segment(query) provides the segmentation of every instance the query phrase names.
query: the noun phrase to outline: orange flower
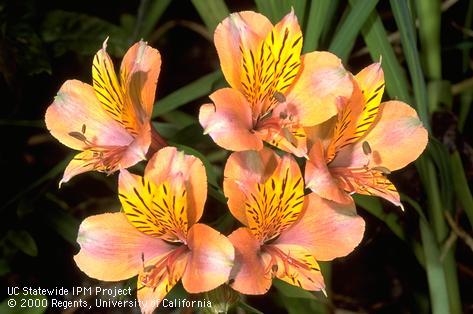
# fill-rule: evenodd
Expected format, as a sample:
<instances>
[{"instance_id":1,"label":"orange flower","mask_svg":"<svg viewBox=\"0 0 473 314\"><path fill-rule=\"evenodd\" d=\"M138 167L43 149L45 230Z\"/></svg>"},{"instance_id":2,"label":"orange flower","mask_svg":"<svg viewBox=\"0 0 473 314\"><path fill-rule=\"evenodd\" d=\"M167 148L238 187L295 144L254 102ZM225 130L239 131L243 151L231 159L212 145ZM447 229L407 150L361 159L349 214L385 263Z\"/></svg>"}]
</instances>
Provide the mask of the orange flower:
<instances>
[{"instance_id":1,"label":"orange flower","mask_svg":"<svg viewBox=\"0 0 473 314\"><path fill-rule=\"evenodd\" d=\"M154 151L166 145L159 135L150 124L150 120L161 63L161 58L159 52L141 41L133 45L124 56L120 71L120 78L116 75L111 59L106 51L106 39L101 50L95 55L92 67L93 86L76 80L68 80L63 84L53 102L48 108L45 116L46 124L52 135L65 145L81 152L74 157L67 167L60 184L69 181L74 175L93 170L109 173L131 166L144 159L151 145Z\"/></svg>"},{"instance_id":2,"label":"orange flower","mask_svg":"<svg viewBox=\"0 0 473 314\"><path fill-rule=\"evenodd\" d=\"M342 96L348 97L353 89L349 76L336 56L327 52L313 52L301 56L302 42L302 34L296 17L293 10L277 24L273 26L266 17L254 12L246 11L232 14L217 26L214 38L223 73L231 88L219 89L210 96L213 104L204 104L200 110L199 120L204 129L204 134L209 134L217 144L226 149L235 151L260 150L264 141L299 156L307 156L306 137L303 127L315 125L325 121L337 113L337 99Z\"/></svg>"},{"instance_id":3,"label":"orange flower","mask_svg":"<svg viewBox=\"0 0 473 314\"><path fill-rule=\"evenodd\" d=\"M228 160L225 169L224 190L232 214L245 226L234 231L229 238L235 248L235 265L230 276L231 287L244 294L264 294L270 288L273 276L308 290L324 290L324 281L317 261L325 261L349 254L361 241L364 230L364 220L354 213L354 204L340 205L319 197L314 193L304 196L304 183L298 166L294 159L287 155L281 158L266 147L259 151L234 152Z\"/></svg>"},{"instance_id":4,"label":"orange flower","mask_svg":"<svg viewBox=\"0 0 473 314\"><path fill-rule=\"evenodd\" d=\"M200 160L192 156L187 156L171 147L161 149L152 157L147 166L143 177L131 174L126 170L121 170L119 178L119 196L124 212L103 214L87 218L81 225L78 238L81 249L74 259L81 270L91 277L107 281L115 281L127 279L138 274L138 298L143 312L151 313L158 304L154 301L161 300L181 278L184 288L191 293L198 293L214 289L228 280L234 257L234 248L227 238L215 230L203 224L197 223L202 215L207 193L207 184L204 166Z\"/></svg>"},{"instance_id":5,"label":"orange flower","mask_svg":"<svg viewBox=\"0 0 473 314\"><path fill-rule=\"evenodd\" d=\"M354 77L354 88L352 96L341 107L337 117L311 129L308 133L312 144L305 172L306 183L309 188L323 198L343 203L352 202L351 194L356 193L380 196L401 207L400 198L396 189L386 176L390 172L404 167L418 157L425 148L428 140L428 134L414 110L408 105L399 101L391 101L380 103L384 89L384 75L380 63L376 63L364 69Z\"/></svg>"}]
</instances>

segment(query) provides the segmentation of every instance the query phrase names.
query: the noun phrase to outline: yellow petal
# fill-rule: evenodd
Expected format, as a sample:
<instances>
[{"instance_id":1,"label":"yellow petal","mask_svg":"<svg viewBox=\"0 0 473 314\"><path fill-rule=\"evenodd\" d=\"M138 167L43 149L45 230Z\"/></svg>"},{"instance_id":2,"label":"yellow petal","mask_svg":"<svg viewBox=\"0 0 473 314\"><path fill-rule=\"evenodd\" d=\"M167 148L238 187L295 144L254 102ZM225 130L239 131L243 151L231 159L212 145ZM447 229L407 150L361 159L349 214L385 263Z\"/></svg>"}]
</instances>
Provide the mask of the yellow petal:
<instances>
[{"instance_id":1,"label":"yellow petal","mask_svg":"<svg viewBox=\"0 0 473 314\"><path fill-rule=\"evenodd\" d=\"M156 91L157 80L160 73L161 63L161 57L159 51L149 46L143 41L139 41L129 48L123 59L120 70L121 80L122 85L127 97L126 105L131 107L129 110L137 113L136 116L139 120L140 124L148 123L152 113Z\"/></svg>"},{"instance_id":2,"label":"yellow petal","mask_svg":"<svg viewBox=\"0 0 473 314\"><path fill-rule=\"evenodd\" d=\"M284 156L276 169L270 178L265 182L250 188L245 202L246 214L249 229L262 243L273 239L290 226L296 221L303 207L304 195L304 185L298 165L292 157Z\"/></svg>"},{"instance_id":3,"label":"yellow petal","mask_svg":"<svg viewBox=\"0 0 473 314\"><path fill-rule=\"evenodd\" d=\"M256 49L249 47L241 46L240 49L242 53L242 63L241 84L245 95L252 106L254 117L258 117L263 116L271 110L278 102L274 93L284 94L289 89L298 73L301 64L300 57L302 46L302 34L296 17L293 11L290 12L271 31L267 36L264 41L260 43Z\"/></svg>"},{"instance_id":4,"label":"yellow petal","mask_svg":"<svg viewBox=\"0 0 473 314\"><path fill-rule=\"evenodd\" d=\"M146 178L131 174L125 170L121 170L119 178L119 197L128 220L140 231L146 234L164 239L170 241L183 241L188 230L187 209L186 192L183 181L174 178L173 182L165 181L157 185Z\"/></svg>"},{"instance_id":5,"label":"yellow petal","mask_svg":"<svg viewBox=\"0 0 473 314\"><path fill-rule=\"evenodd\" d=\"M221 68L224 75L230 86L241 91L242 90L241 81L241 74L243 70L242 65L242 54L240 50L240 46L247 47L257 47L260 43L267 35L271 30L273 26L269 20L263 15L250 11L242 11L244 12L233 13L219 24L215 31L214 40L220 61Z\"/></svg>"},{"instance_id":6,"label":"yellow petal","mask_svg":"<svg viewBox=\"0 0 473 314\"><path fill-rule=\"evenodd\" d=\"M272 256L273 263L272 267L276 277L292 285L298 286L306 290L316 291L325 289L324 281L318 264L314 256L305 248L301 246L292 244L275 244L265 246L263 250Z\"/></svg>"},{"instance_id":7,"label":"yellow petal","mask_svg":"<svg viewBox=\"0 0 473 314\"><path fill-rule=\"evenodd\" d=\"M340 112L339 111L337 122L335 126L333 138L327 149L327 162L332 161L340 150L349 145L358 141L370 129L378 114L380 103L384 89L384 76L380 64L373 64L362 71L355 77L353 94L349 100L348 99Z\"/></svg>"}]
</instances>

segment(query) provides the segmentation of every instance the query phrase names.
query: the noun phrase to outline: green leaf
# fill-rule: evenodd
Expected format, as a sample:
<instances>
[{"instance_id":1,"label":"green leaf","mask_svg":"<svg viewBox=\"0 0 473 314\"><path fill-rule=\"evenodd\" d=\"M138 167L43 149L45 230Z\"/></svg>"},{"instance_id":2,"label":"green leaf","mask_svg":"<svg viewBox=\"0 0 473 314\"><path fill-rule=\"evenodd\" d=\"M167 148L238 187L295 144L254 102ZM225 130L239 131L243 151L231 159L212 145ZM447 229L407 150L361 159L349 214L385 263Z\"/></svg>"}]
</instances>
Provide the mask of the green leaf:
<instances>
[{"instance_id":1,"label":"green leaf","mask_svg":"<svg viewBox=\"0 0 473 314\"><path fill-rule=\"evenodd\" d=\"M160 115L161 116L159 117L165 121L173 123L179 125L180 129L184 128L190 125L198 123L197 117L181 111L176 110Z\"/></svg>"},{"instance_id":2,"label":"green leaf","mask_svg":"<svg viewBox=\"0 0 473 314\"><path fill-rule=\"evenodd\" d=\"M317 300L311 300L296 298L282 298L281 300L289 314L325 314L332 313L328 309L326 305L321 302Z\"/></svg>"},{"instance_id":3,"label":"green leaf","mask_svg":"<svg viewBox=\"0 0 473 314\"><path fill-rule=\"evenodd\" d=\"M241 300L240 299L237 303L237 306L244 310L244 311L248 313L259 314L264 314L264 313L255 308Z\"/></svg>"},{"instance_id":4,"label":"green leaf","mask_svg":"<svg viewBox=\"0 0 473 314\"><path fill-rule=\"evenodd\" d=\"M415 106L424 125L429 131L431 130L429 121L427 92L419 57L415 33L414 24L411 18L411 14L406 0L392 0L390 1L395 20L401 35L401 41L409 71L411 76L414 90L415 102Z\"/></svg>"},{"instance_id":5,"label":"green leaf","mask_svg":"<svg viewBox=\"0 0 473 314\"><path fill-rule=\"evenodd\" d=\"M48 300L46 296L42 295L35 295L27 294L29 295L20 294L4 299L0 304L0 313L5 314L41 314L45 313L48 307ZM29 306L21 307L22 304ZM14 306L12 303L14 299Z\"/></svg>"},{"instance_id":6,"label":"green leaf","mask_svg":"<svg viewBox=\"0 0 473 314\"><path fill-rule=\"evenodd\" d=\"M319 0L317 1L311 1L310 9L308 18L307 22L307 26L304 35L304 44L303 51L308 52L316 50L319 45L319 40L323 30L326 26L328 21L332 18L328 13L329 13L330 4L333 0Z\"/></svg>"},{"instance_id":7,"label":"green leaf","mask_svg":"<svg viewBox=\"0 0 473 314\"><path fill-rule=\"evenodd\" d=\"M7 126L24 127L41 128L45 129L46 127L44 120L20 120L4 119L0 119L0 126Z\"/></svg>"},{"instance_id":8,"label":"green leaf","mask_svg":"<svg viewBox=\"0 0 473 314\"><path fill-rule=\"evenodd\" d=\"M145 0L141 0L140 5L138 9L137 17L135 27L133 32L132 41L136 41L142 39L147 40L159 20L171 2L171 0L163 0L155 1Z\"/></svg>"},{"instance_id":9,"label":"green leaf","mask_svg":"<svg viewBox=\"0 0 473 314\"><path fill-rule=\"evenodd\" d=\"M108 53L114 56L119 57L123 56L129 45L128 39L131 34L126 33L123 28L96 17L84 14L59 10L49 12L42 26L42 36L44 41L52 45L55 56L60 56L69 51L73 51L78 54L88 56L93 55L101 48L105 39L109 37L107 49Z\"/></svg>"},{"instance_id":10,"label":"green leaf","mask_svg":"<svg viewBox=\"0 0 473 314\"><path fill-rule=\"evenodd\" d=\"M384 212L383 208L379 199L374 197L356 194L352 196L357 204L379 219L385 223L397 237L406 242L406 236L404 231L398 221L399 219L398 215L392 212Z\"/></svg>"},{"instance_id":11,"label":"green leaf","mask_svg":"<svg viewBox=\"0 0 473 314\"><path fill-rule=\"evenodd\" d=\"M421 50L426 76L433 80L441 80L442 73L441 66L440 30L441 8L440 0L416 0L415 2L417 15L419 23L419 35L421 46Z\"/></svg>"},{"instance_id":12,"label":"green leaf","mask_svg":"<svg viewBox=\"0 0 473 314\"><path fill-rule=\"evenodd\" d=\"M0 212L4 210L9 206L34 189L44 183L58 176L64 170L66 166L69 162L71 157L67 157L48 172L40 178L35 181L27 187L19 192L13 197L11 199L4 203L2 207L0 207Z\"/></svg>"},{"instance_id":13,"label":"green leaf","mask_svg":"<svg viewBox=\"0 0 473 314\"><path fill-rule=\"evenodd\" d=\"M80 222L68 212L64 210L47 210L44 214L44 223L54 230L64 239L70 244L75 245L76 243L77 233L79 228Z\"/></svg>"},{"instance_id":14,"label":"green leaf","mask_svg":"<svg viewBox=\"0 0 473 314\"><path fill-rule=\"evenodd\" d=\"M161 136L165 138L165 139L174 137L180 129L180 127L174 123L164 122L152 122L153 125L156 130Z\"/></svg>"},{"instance_id":15,"label":"green leaf","mask_svg":"<svg viewBox=\"0 0 473 314\"><path fill-rule=\"evenodd\" d=\"M180 107L186 104L191 101L201 97L209 95L212 91L215 85L222 77L220 70L216 71L206 75L187 85L178 89L157 102L154 107L152 117L154 118L164 113L171 111Z\"/></svg>"},{"instance_id":16,"label":"green leaf","mask_svg":"<svg viewBox=\"0 0 473 314\"><path fill-rule=\"evenodd\" d=\"M2 258L1 260L0 258L0 276L2 276L2 277L9 273L11 270L10 266L7 260Z\"/></svg>"},{"instance_id":17,"label":"green leaf","mask_svg":"<svg viewBox=\"0 0 473 314\"><path fill-rule=\"evenodd\" d=\"M224 1L222 0L208 0L204 1L200 0L191 0L194 6L207 27L210 33L213 33L218 24L227 17L230 13Z\"/></svg>"},{"instance_id":18,"label":"green leaf","mask_svg":"<svg viewBox=\"0 0 473 314\"><path fill-rule=\"evenodd\" d=\"M38 253L38 249L35 241L31 235L27 231L23 230L9 230L7 234L7 239L13 244L20 250L27 255L35 257Z\"/></svg>"},{"instance_id":19,"label":"green leaf","mask_svg":"<svg viewBox=\"0 0 473 314\"><path fill-rule=\"evenodd\" d=\"M460 107L458 119L458 127L459 131L463 132L465 124L468 118L473 102L473 92L471 91L464 91L460 96Z\"/></svg>"},{"instance_id":20,"label":"green leaf","mask_svg":"<svg viewBox=\"0 0 473 314\"><path fill-rule=\"evenodd\" d=\"M454 151L451 156L450 159L451 166L455 193L457 195L457 199L460 204L465 212L469 220L471 226L473 229L473 199L468 183L465 173L460 155L458 151Z\"/></svg>"},{"instance_id":21,"label":"green leaf","mask_svg":"<svg viewBox=\"0 0 473 314\"><path fill-rule=\"evenodd\" d=\"M273 281L273 285L282 296L290 298L300 298L304 299L317 300L313 293L310 292L299 287L294 286L287 283L281 280L277 279L276 279L274 280Z\"/></svg>"},{"instance_id":22,"label":"green leaf","mask_svg":"<svg viewBox=\"0 0 473 314\"><path fill-rule=\"evenodd\" d=\"M429 208L429 215L431 220L435 238L438 244L445 241L448 235L448 227L445 221L443 213L445 208L440 197L441 195L436 174L437 173L434 164L430 158L424 156L416 162L422 181L427 193ZM431 277L428 277L429 283L431 290L431 300L436 299L444 290L448 291L448 299L450 307L450 313L461 313L461 304L456 266L454 253L451 249L445 256L444 262L441 265L445 274L445 288L439 285L444 282L437 279L431 283ZM443 313L443 307L435 303L432 304L438 307L438 309L433 309L433 313ZM438 267L437 261L430 261L434 268ZM438 257L440 261L440 254Z\"/></svg>"},{"instance_id":23,"label":"green leaf","mask_svg":"<svg viewBox=\"0 0 473 314\"><path fill-rule=\"evenodd\" d=\"M255 0L258 12L264 15L274 24L278 23L281 19L291 11L293 8L298 19L299 23L303 27L305 19L305 14L307 2L306 0L276 0L278 1L270 0Z\"/></svg>"},{"instance_id":24,"label":"green leaf","mask_svg":"<svg viewBox=\"0 0 473 314\"><path fill-rule=\"evenodd\" d=\"M46 48L41 38L37 28L38 11L33 1L23 1L10 5L3 1L0 5L0 67L2 75L9 85L19 84L13 79L20 76L18 72L22 72L27 75L31 75L43 73L51 74L51 67Z\"/></svg>"},{"instance_id":25,"label":"green leaf","mask_svg":"<svg viewBox=\"0 0 473 314\"><path fill-rule=\"evenodd\" d=\"M364 0L366 1L361 1L355 6L350 6L346 9L350 11L343 23L339 28L339 31L335 35L330 45L329 50L342 59L346 61L354 44L356 38L361 28L378 2L378 0Z\"/></svg>"},{"instance_id":26,"label":"green leaf","mask_svg":"<svg viewBox=\"0 0 473 314\"><path fill-rule=\"evenodd\" d=\"M209 185L209 187L208 192L209 196L213 198L219 202L224 205L227 205L227 199L223 193L219 188L214 185Z\"/></svg>"},{"instance_id":27,"label":"green leaf","mask_svg":"<svg viewBox=\"0 0 473 314\"><path fill-rule=\"evenodd\" d=\"M421 237L424 250L425 260L425 264L427 273L430 295L433 314L437 314L450 313L447 289L447 283L445 277L445 272L440 260L440 251L434 234L419 204L413 200L406 196L403 198L416 210L420 217L419 222L419 226L421 233Z\"/></svg>"},{"instance_id":28,"label":"green leaf","mask_svg":"<svg viewBox=\"0 0 473 314\"><path fill-rule=\"evenodd\" d=\"M279 295L277 298L282 302L289 314L290 313L298 314L301 313L329 313L325 304L324 305L325 296L323 296L321 292L316 292L320 294L320 298L316 296L313 292L307 291L303 289L289 284L279 279L273 280L273 285L276 289Z\"/></svg>"},{"instance_id":29,"label":"green leaf","mask_svg":"<svg viewBox=\"0 0 473 314\"><path fill-rule=\"evenodd\" d=\"M441 187L440 196L444 208L446 209L450 208L449 204L452 204L454 191L453 190L454 178L452 175L452 169L451 169L449 152L446 146L436 139L430 136L426 152L432 159L438 171L436 173L438 174L440 187ZM442 220L443 222L443 215Z\"/></svg>"},{"instance_id":30,"label":"green leaf","mask_svg":"<svg viewBox=\"0 0 473 314\"><path fill-rule=\"evenodd\" d=\"M391 98L398 99L410 103L411 101L409 93L408 82L405 73L398 60L391 45L388 40L388 36L380 18L375 9L373 11L362 28L362 33L365 41L373 61L378 61L382 59L382 67L384 71L387 91ZM350 0L350 5L355 6L364 0Z\"/></svg>"},{"instance_id":31,"label":"green leaf","mask_svg":"<svg viewBox=\"0 0 473 314\"><path fill-rule=\"evenodd\" d=\"M451 83L445 80L431 80L427 85L428 97L429 105L429 112L437 111L442 107L451 110L452 106L453 99Z\"/></svg>"}]
</instances>

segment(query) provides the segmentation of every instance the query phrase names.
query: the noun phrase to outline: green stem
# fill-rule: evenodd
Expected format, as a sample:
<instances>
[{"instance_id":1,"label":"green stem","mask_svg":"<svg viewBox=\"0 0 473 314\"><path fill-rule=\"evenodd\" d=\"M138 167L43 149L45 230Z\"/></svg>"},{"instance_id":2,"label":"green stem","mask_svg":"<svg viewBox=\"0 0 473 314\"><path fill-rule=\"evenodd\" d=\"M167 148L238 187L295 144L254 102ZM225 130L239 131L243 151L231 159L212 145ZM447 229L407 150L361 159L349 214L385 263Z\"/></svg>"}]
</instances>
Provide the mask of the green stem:
<instances>
[{"instance_id":1,"label":"green stem","mask_svg":"<svg viewBox=\"0 0 473 314\"><path fill-rule=\"evenodd\" d=\"M470 190L468 184L460 155L458 151L456 151L451 155L450 159L452 171L452 176L456 179L453 180L454 184L455 193L457 196L458 201L464 210L469 220L471 226L473 227L473 198Z\"/></svg>"},{"instance_id":2,"label":"green stem","mask_svg":"<svg viewBox=\"0 0 473 314\"><path fill-rule=\"evenodd\" d=\"M419 22L419 34L421 45L425 71L428 78L432 80L441 80L442 75L441 66L440 34L440 23L441 15L440 0L417 0L415 1Z\"/></svg>"}]
</instances>

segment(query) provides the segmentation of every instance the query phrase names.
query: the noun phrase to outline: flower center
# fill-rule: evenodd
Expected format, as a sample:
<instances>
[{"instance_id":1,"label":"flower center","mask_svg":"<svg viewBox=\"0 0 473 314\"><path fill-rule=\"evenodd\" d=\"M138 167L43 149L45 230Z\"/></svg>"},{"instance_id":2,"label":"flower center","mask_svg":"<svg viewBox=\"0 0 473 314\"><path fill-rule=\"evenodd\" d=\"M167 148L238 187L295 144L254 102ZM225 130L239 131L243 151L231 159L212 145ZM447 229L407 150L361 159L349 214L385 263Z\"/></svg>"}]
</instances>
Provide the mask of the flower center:
<instances>
[{"instance_id":1,"label":"flower center","mask_svg":"<svg viewBox=\"0 0 473 314\"><path fill-rule=\"evenodd\" d=\"M287 254L277 247L273 245L265 245L262 247L262 251L268 254L271 258L265 271L266 274L271 273L272 277L280 271L279 264L282 263L283 269L283 275L291 278L296 276L291 271L291 267L307 271L311 271L311 266L308 262L307 264L294 258Z\"/></svg>"},{"instance_id":2,"label":"flower center","mask_svg":"<svg viewBox=\"0 0 473 314\"><path fill-rule=\"evenodd\" d=\"M181 259L188 251L188 247L185 245L179 245L178 247L161 258L155 263L145 267L144 257L142 254L143 266L143 273L140 277L141 284L144 286L155 289L164 282L166 291L167 293L181 277L182 273L179 268Z\"/></svg>"}]
</instances>

